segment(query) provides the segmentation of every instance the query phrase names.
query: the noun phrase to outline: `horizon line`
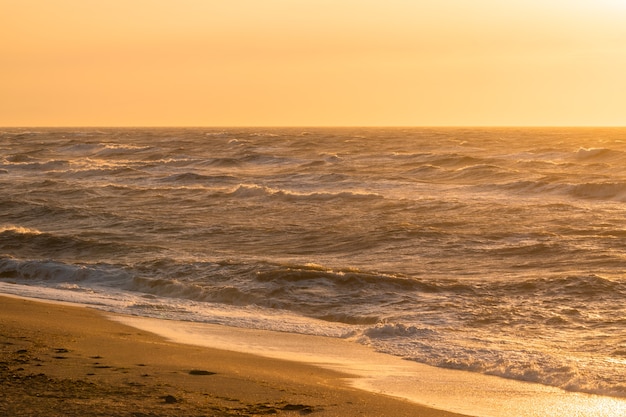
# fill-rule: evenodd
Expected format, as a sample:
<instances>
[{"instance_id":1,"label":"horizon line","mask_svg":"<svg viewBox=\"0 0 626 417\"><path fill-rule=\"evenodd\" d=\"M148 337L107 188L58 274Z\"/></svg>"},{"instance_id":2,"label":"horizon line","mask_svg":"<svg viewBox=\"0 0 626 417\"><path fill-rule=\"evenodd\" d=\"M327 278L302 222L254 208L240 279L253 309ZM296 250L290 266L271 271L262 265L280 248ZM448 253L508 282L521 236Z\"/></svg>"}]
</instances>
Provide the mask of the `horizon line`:
<instances>
[{"instance_id":1,"label":"horizon line","mask_svg":"<svg viewBox=\"0 0 626 417\"><path fill-rule=\"evenodd\" d=\"M453 129L464 128L527 128L531 129L536 128L626 128L626 125L0 125L0 129L19 129L30 128L53 129L73 128L122 129L133 129L184 128L211 129L260 128L316 128L320 129L331 128L404 128L411 129L426 128L435 128L442 129L449 128Z\"/></svg>"}]
</instances>

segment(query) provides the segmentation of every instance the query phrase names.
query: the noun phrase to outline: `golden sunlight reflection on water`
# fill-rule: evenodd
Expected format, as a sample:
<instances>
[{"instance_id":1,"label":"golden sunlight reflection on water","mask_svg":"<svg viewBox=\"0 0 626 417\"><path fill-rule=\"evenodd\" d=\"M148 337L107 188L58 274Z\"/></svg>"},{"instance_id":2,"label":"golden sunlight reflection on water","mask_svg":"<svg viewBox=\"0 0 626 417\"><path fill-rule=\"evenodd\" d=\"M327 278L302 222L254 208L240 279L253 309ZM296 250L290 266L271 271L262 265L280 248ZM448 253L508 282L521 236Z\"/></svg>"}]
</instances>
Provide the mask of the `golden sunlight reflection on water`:
<instances>
[{"instance_id":1,"label":"golden sunlight reflection on water","mask_svg":"<svg viewBox=\"0 0 626 417\"><path fill-rule=\"evenodd\" d=\"M580 401L571 401L571 399L566 400L561 403L553 405L546 410L553 416L596 417L626 416L626 404L622 401L616 399L604 397L596 397L598 396L589 397L581 396L575 393L574 397L578 397ZM536 413L537 416L546 416L545 412Z\"/></svg>"}]
</instances>

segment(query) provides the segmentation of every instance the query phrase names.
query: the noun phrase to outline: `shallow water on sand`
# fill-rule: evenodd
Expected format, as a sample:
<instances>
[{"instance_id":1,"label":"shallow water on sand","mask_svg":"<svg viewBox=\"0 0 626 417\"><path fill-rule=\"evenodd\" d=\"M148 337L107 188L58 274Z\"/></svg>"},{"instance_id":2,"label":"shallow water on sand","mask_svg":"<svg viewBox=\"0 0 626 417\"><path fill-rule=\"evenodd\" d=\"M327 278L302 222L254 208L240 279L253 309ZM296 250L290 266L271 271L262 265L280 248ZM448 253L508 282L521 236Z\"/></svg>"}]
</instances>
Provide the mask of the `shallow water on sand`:
<instances>
[{"instance_id":1,"label":"shallow water on sand","mask_svg":"<svg viewBox=\"0 0 626 417\"><path fill-rule=\"evenodd\" d=\"M468 372L437 368L379 353L340 339L280 332L262 331L250 329L238 329L201 323L169 321L147 318L113 315L112 319L137 328L155 333L177 342L203 346L313 364L355 376L350 381L353 386L369 391L405 399L435 408L480 417L620 417L626 414L626 400L602 396L568 392L557 388Z\"/></svg>"}]
</instances>

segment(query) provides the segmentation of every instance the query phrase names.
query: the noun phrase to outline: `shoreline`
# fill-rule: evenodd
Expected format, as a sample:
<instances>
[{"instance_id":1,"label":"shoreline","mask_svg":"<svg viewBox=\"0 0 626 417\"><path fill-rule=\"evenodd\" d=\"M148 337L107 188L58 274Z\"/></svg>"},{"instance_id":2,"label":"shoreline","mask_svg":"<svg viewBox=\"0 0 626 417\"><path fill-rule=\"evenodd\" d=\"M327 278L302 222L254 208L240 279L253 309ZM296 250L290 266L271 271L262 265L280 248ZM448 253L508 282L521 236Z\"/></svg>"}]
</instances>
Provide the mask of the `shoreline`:
<instances>
[{"instance_id":1,"label":"shoreline","mask_svg":"<svg viewBox=\"0 0 626 417\"><path fill-rule=\"evenodd\" d=\"M346 381L353 375L304 363L220 349L176 343L155 334L111 320L105 313L86 307L0 295L0 376L4 394L0 399L0 414L16 416L42 415L55 416L212 416L299 415L332 416L384 416L459 417L463 415L427 407L404 400L355 388Z\"/></svg>"},{"instance_id":2,"label":"shoreline","mask_svg":"<svg viewBox=\"0 0 626 417\"><path fill-rule=\"evenodd\" d=\"M0 379L4 396L0 396L0 415L25 416L39 415L60 416L198 417L203 416L310 415L321 416L507 417L513 415L520 417L617 417L626 415L626 399L565 391L557 388L470 372L438 368L380 353L352 341L335 338L232 327L213 324L160 319L106 312L88 305L0 293Z\"/></svg>"}]
</instances>

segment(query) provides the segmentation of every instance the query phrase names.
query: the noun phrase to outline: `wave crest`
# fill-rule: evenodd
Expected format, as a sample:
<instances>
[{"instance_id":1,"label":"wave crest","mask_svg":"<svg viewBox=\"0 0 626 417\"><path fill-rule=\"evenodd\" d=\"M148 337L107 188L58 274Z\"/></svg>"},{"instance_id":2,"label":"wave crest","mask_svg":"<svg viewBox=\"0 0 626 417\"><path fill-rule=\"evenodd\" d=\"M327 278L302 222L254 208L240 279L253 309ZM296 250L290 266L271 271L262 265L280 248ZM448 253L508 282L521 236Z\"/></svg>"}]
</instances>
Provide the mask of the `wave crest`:
<instances>
[{"instance_id":1,"label":"wave crest","mask_svg":"<svg viewBox=\"0 0 626 417\"><path fill-rule=\"evenodd\" d=\"M13 225L3 225L1 226L0 227L0 234L7 232L16 233L14 234L34 235L38 235L42 234L42 232L36 229L32 228Z\"/></svg>"},{"instance_id":2,"label":"wave crest","mask_svg":"<svg viewBox=\"0 0 626 417\"><path fill-rule=\"evenodd\" d=\"M317 192L307 193L280 189L254 184L240 184L234 189L226 193L220 194L230 197L246 198L261 197L269 197L280 198L288 200L304 200L323 201L336 200L334 199L358 200L385 199L382 195L375 193L345 191L333 193L331 192Z\"/></svg>"}]
</instances>

